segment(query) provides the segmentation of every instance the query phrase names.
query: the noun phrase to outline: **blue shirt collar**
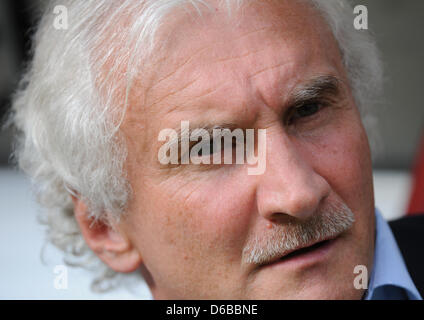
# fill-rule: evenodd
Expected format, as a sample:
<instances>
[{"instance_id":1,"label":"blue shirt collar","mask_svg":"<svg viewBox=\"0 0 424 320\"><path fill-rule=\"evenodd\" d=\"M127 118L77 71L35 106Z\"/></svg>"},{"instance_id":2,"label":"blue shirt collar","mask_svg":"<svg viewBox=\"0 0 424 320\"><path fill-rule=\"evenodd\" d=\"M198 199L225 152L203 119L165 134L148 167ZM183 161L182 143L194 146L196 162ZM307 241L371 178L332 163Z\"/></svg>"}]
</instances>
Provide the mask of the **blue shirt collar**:
<instances>
[{"instance_id":1,"label":"blue shirt collar","mask_svg":"<svg viewBox=\"0 0 424 320\"><path fill-rule=\"evenodd\" d=\"M414 284L410 276L398 246L391 230L387 222L382 216L378 209L375 210L376 224L376 234L375 243L374 262L367 293L365 297L366 300L400 299L423 300Z\"/></svg>"}]
</instances>

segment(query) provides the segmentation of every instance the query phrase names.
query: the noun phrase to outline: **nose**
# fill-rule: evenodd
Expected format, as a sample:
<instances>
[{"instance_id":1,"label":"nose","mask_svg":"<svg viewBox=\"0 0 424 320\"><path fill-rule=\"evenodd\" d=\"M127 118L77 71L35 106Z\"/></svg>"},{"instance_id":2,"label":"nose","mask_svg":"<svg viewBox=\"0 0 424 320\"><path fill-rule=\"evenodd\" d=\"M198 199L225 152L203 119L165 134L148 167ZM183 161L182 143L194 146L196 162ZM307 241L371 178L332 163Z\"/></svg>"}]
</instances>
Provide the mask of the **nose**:
<instances>
[{"instance_id":1,"label":"nose","mask_svg":"<svg viewBox=\"0 0 424 320\"><path fill-rule=\"evenodd\" d=\"M267 155L266 159L267 163L265 173L259 177L259 181L256 192L258 210L261 215L268 220L273 221L284 219L287 215L301 220L305 220L312 216L317 210L321 202L329 195L331 188L325 179L315 171L308 158L308 154L307 150L301 150L301 147L290 140L290 137L280 132L277 137L267 136Z\"/></svg>"}]
</instances>

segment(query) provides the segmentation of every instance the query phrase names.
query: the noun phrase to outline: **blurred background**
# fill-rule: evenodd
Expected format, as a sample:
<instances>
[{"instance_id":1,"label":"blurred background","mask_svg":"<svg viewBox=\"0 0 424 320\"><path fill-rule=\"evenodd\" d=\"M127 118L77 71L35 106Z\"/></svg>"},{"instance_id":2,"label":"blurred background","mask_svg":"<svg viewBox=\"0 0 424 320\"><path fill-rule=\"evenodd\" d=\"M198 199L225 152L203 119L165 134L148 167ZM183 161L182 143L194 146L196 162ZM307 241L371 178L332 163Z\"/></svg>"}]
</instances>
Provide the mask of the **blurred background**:
<instances>
[{"instance_id":1,"label":"blurred background","mask_svg":"<svg viewBox=\"0 0 424 320\"><path fill-rule=\"evenodd\" d=\"M378 106L377 114L380 137L378 144L379 151L374 160L374 175L376 198L376 205L388 220L424 210L424 105L421 95L424 89L423 79L424 65L424 0L378 0L356 1L352 4L364 4L368 9L369 26L376 38L385 64L385 90L384 103ZM55 289L54 284L55 275L54 266L63 264L61 253L50 246L46 245L44 264L39 257L45 243L44 228L37 223L37 215L40 210L34 201L28 179L14 168L10 162L12 134L9 130L2 130L0 134L0 261L0 299L111 299L150 298L150 294L143 283L134 291L123 288L107 294L95 294L90 291L89 286L91 278L88 272L74 268L68 268L68 289ZM0 119L4 120L5 115L10 105L10 97L14 89L29 56L30 41L36 20L46 1L22 0L1 0L0 5Z\"/></svg>"}]
</instances>

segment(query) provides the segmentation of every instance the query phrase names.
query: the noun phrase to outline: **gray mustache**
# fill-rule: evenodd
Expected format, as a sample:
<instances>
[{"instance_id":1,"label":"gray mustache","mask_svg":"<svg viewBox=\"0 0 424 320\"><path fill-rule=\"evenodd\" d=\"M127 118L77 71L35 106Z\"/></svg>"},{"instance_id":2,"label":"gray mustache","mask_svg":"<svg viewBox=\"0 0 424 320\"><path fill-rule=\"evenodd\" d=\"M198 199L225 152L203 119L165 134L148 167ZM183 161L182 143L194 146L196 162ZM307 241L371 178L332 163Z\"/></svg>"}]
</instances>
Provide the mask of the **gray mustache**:
<instances>
[{"instance_id":1,"label":"gray mustache","mask_svg":"<svg viewBox=\"0 0 424 320\"><path fill-rule=\"evenodd\" d=\"M282 256L292 251L329 238L333 238L351 228L355 220L354 215L347 205L340 201L333 201L321 207L308 221L299 222L291 220L283 225L276 225L264 234L255 237L249 240L243 249L242 258L243 263L248 264L263 264Z\"/></svg>"}]
</instances>

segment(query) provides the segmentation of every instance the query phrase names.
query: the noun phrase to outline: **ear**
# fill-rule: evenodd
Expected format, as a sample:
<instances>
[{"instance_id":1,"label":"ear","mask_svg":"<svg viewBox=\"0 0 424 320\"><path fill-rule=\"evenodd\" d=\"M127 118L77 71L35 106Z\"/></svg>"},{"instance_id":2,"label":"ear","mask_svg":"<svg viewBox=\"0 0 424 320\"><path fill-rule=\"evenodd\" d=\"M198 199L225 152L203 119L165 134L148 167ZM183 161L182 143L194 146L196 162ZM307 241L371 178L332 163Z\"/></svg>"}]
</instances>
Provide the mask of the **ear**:
<instances>
[{"instance_id":1,"label":"ear","mask_svg":"<svg viewBox=\"0 0 424 320\"><path fill-rule=\"evenodd\" d=\"M81 200L73 196L72 199L74 206L74 214L83 236L86 242L93 252L108 266L115 271L125 273L134 271L141 265L142 261L141 255L128 238L120 225L114 224L110 225L101 221L94 221L94 219L89 217L88 209L85 203Z\"/></svg>"}]
</instances>

